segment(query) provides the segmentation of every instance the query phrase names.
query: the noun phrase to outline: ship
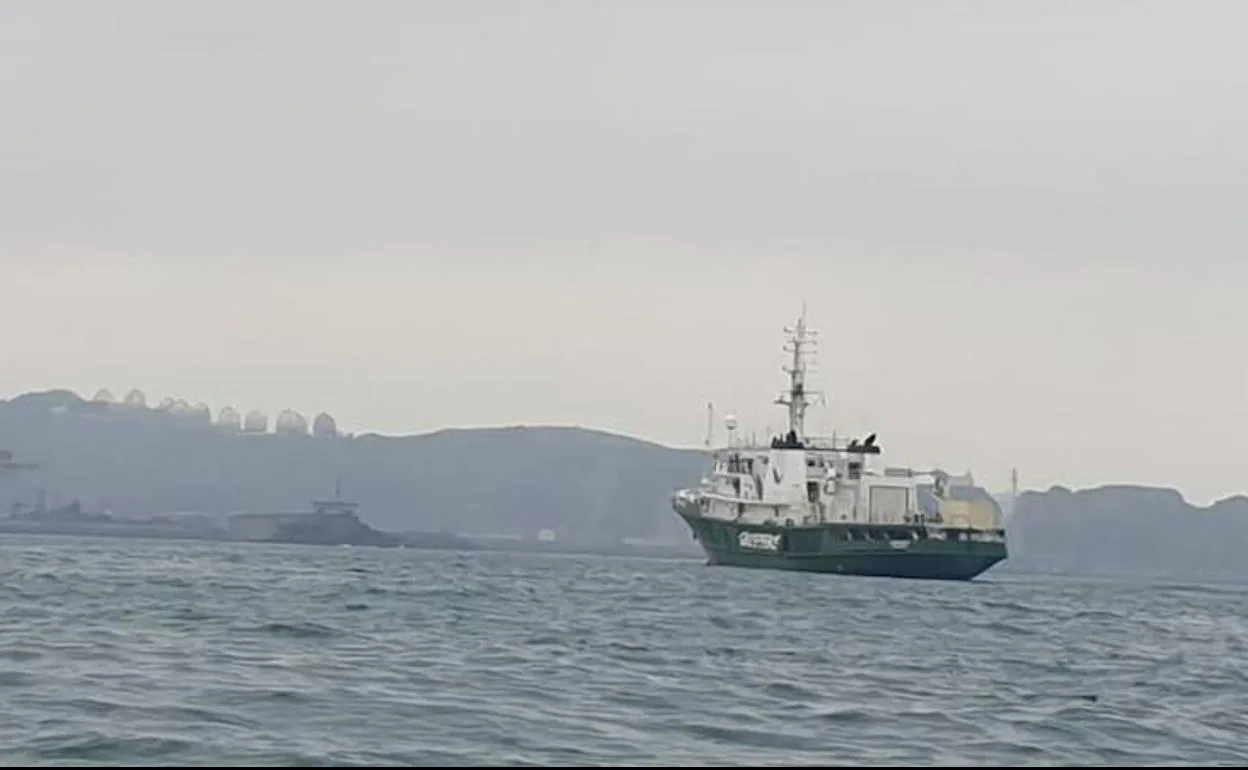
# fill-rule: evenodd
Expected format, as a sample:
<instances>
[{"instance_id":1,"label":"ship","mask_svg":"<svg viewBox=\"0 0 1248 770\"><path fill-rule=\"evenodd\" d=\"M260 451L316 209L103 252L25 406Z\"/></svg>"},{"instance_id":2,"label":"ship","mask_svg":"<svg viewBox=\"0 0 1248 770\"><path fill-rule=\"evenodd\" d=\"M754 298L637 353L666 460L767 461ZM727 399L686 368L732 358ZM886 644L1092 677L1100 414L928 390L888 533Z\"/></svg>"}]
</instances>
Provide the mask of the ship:
<instances>
[{"instance_id":1,"label":"ship","mask_svg":"<svg viewBox=\"0 0 1248 770\"><path fill-rule=\"evenodd\" d=\"M847 439L807 436L805 415L820 394L807 390L808 365L818 334L807 326L805 304L795 325L784 327L788 388L775 401L787 409L787 431L761 442L738 436L734 417L725 419L729 440L722 446L712 446L713 406L708 404L708 471L696 486L675 491L670 504L677 515L684 520L711 565L878 577L969 581L1008 557L1006 536L996 502L967 475L957 475L940 470L885 466L877 434Z\"/></svg>"},{"instance_id":2,"label":"ship","mask_svg":"<svg viewBox=\"0 0 1248 770\"><path fill-rule=\"evenodd\" d=\"M335 484L334 500L312 500L312 511L264 513L239 513L230 515L227 520L227 535L230 539L278 543L316 545L350 545L392 547L400 545L403 541L398 536L375 529L362 521L358 513L359 503L342 500L341 483L339 479Z\"/></svg>"}]
</instances>

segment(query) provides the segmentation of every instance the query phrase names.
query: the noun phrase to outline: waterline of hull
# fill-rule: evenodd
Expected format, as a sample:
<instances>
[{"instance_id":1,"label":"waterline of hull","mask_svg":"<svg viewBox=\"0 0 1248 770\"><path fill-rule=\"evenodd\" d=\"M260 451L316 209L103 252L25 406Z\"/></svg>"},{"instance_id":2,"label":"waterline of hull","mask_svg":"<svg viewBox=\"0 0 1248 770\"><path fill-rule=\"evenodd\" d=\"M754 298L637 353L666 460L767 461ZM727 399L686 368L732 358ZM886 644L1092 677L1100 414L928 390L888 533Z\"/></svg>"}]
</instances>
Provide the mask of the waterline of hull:
<instances>
[{"instance_id":1,"label":"waterline of hull","mask_svg":"<svg viewBox=\"0 0 1248 770\"><path fill-rule=\"evenodd\" d=\"M836 540L831 534L842 534L847 527L836 525L787 529L768 529L729 521L682 515L712 565L863 576L962 581L972 580L1008 557L1005 543L1000 541L920 539L902 542Z\"/></svg>"},{"instance_id":2,"label":"waterline of hull","mask_svg":"<svg viewBox=\"0 0 1248 770\"><path fill-rule=\"evenodd\" d=\"M704 547L710 565L878 577L963 581L968 581L980 575L1000 561L1001 557L991 555L893 554L865 555L852 554L796 557L712 550Z\"/></svg>"}]
</instances>

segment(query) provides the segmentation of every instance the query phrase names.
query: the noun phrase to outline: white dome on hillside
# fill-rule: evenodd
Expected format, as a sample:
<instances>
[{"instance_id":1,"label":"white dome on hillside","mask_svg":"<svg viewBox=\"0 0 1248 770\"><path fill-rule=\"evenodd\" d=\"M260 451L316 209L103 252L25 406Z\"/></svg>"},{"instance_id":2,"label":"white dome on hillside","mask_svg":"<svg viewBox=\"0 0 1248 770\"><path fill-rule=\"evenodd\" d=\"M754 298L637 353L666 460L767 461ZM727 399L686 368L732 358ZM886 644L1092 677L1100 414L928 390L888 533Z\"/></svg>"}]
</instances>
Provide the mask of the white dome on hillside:
<instances>
[{"instance_id":1,"label":"white dome on hillside","mask_svg":"<svg viewBox=\"0 0 1248 770\"><path fill-rule=\"evenodd\" d=\"M243 432L248 433L267 433L268 429L268 418L266 414L257 410L252 410L247 413L243 425Z\"/></svg>"},{"instance_id":2,"label":"white dome on hillside","mask_svg":"<svg viewBox=\"0 0 1248 770\"><path fill-rule=\"evenodd\" d=\"M147 405L147 398L141 390L134 388L127 392L123 402L126 406L134 408L145 408Z\"/></svg>"},{"instance_id":3,"label":"white dome on hillside","mask_svg":"<svg viewBox=\"0 0 1248 770\"><path fill-rule=\"evenodd\" d=\"M220 411L216 423L217 426L225 430L236 432L241 429L242 421L241 415L237 410L230 406L225 406Z\"/></svg>"},{"instance_id":4,"label":"white dome on hillside","mask_svg":"<svg viewBox=\"0 0 1248 770\"><path fill-rule=\"evenodd\" d=\"M327 413L322 412L316 416L313 423L312 432L314 436L326 438L332 438L338 436L338 431L336 422L332 416Z\"/></svg>"},{"instance_id":5,"label":"white dome on hillside","mask_svg":"<svg viewBox=\"0 0 1248 770\"><path fill-rule=\"evenodd\" d=\"M206 426L212 424L212 418L211 409L207 403L199 402L191 406L186 415L195 422Z\"/></svg>"},{"instance_id":6,"label":"white dome on hillside","mask_svg":"<svg viewBox=\"0 0 1248 770\"><path fill-rule=\"evenodd\" d=\"M307 435L308 431L308 425L306 419L303 415L296 411L291 409L284 409L277 416L275 428L278 435L288 436L299 435Z\"/></svg>"}]
</instances>

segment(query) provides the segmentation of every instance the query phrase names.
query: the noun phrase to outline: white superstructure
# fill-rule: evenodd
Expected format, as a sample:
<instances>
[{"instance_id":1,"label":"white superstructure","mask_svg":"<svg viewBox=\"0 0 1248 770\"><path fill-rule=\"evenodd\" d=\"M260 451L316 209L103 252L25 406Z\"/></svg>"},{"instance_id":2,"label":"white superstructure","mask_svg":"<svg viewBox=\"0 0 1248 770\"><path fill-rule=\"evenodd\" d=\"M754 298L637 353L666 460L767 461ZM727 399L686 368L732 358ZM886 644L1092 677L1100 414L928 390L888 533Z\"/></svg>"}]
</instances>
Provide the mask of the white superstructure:
<instances>
[{"instance_id":1,"label":"white superstructure","mask_svg":"<svg viewBox=\"0 0 1248 770\"><path fill-rule=\"evenodd\" d=\"M711 469L698 487L679 491L675 502L681 507L696 506L701 517L772 526L807 526L831 523L913 525L983 530L997 529L995 504L984 500L957 500L949 494L953 484L973 484L973 480L957 478L937 469L924 471L884 466L875 433L861 440L840 441L807 436L804 416L813 399L807 389L807 363L816 335L807 327L804 310L794 327L786 327L789 387L775 402L787 408L789 430L783 435L773 437L764 445L737 438L735 420L728 418L729 443L711 450Z\"/></svg>"}]
</instances>

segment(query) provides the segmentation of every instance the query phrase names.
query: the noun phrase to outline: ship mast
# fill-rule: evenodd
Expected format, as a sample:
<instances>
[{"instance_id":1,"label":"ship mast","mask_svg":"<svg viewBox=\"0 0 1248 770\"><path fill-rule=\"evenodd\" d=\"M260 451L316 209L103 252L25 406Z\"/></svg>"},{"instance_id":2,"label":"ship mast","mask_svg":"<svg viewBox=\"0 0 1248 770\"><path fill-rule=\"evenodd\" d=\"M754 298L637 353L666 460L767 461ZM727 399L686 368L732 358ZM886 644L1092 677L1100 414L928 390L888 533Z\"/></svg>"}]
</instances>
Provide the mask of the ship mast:
<instances>
[{"instance_id":1,"label":"ship mast","mask_svg":"<svg viewBox=\"0 0 1248 770\"><path fill-rule=\"evenodd\" d=\"M809 350L814 344L815 332L808 329L806 325L806 305L803 301L802 312L795 327L785 327L784 331L789 335L783 350L791 354L791 362L782 369L789 375L790 383L788 391L777 398L776 403L787 407L789 415L789 430L799 443L803 443L806 437L805 428L805 417L806 409L810 403L806 389L807 355Z\"/></svg>"}]
</instances>

